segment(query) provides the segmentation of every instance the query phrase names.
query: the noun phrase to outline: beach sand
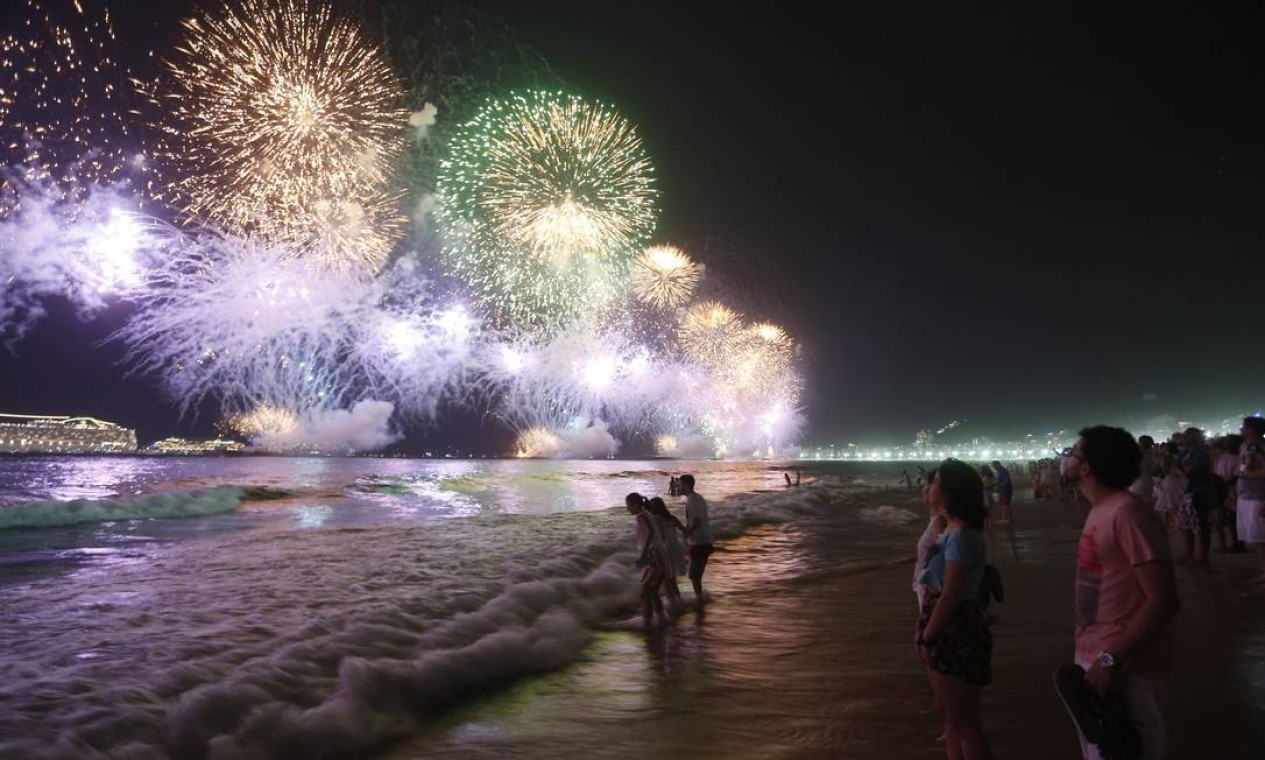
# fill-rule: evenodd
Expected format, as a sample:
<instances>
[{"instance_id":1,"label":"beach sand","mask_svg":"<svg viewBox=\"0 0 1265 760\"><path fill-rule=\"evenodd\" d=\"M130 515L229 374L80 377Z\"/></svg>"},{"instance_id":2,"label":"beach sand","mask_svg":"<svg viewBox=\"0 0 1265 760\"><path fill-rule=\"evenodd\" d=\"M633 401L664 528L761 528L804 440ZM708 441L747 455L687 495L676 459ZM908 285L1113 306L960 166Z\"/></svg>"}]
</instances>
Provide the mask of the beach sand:
<instances>
[{"instance_id":1,"label":"beach sand","mask_svg":"<svg viewBox=\"0 0 1265 760\"><path fill-rule=\"evenodd\" d=\"M702 618L689 613L655 636L616 631L600 635L583 663L510 686L503 694L456 709L438 719L430 730L386 751L385 757L547 757L910 758L943 756L938 720L912 642L916 603L910 588L912 550L924 520L907 522L909 555L886 562L851 562L836 555L855 523L842 510L807 521L765 526L718 547L706 583L716 597ZM990 556L1004 577L1008 601L996 606L994 684L983 691L985 725L998 757L1071 758L1080 756L1074 730L1051 686L1052 671L1071 657L1074 557L1083 508L1069 502L1018 500L1014 527L996 526L990 532ZM1256 758L1265 746L1265 595L1244 585L1255 569L1252 555L1214 555L1211 569L1177 568L1183 608L1175 624L1180 659L1175 666L1175 758ZM924 512L913 496L876 489L849 506L894 504L920 516Z\"/></svg>"}]
</instances>

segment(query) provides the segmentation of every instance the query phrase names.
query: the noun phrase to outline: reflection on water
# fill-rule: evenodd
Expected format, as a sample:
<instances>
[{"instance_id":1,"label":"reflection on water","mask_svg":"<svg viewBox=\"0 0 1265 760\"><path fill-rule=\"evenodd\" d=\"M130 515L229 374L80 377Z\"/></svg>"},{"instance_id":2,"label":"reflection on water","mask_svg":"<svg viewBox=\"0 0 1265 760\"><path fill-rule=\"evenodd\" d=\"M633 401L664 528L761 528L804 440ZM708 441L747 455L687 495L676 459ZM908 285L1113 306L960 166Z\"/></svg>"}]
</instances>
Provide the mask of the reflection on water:
<instances>
[{"instance_id":1,"label":"reflection on water","mask_svg":"<svg viewBox=\"0 0 1265 760\"><path fill-rule=\"evenodd\" d=\"M670 476L694 472L700 492L715 503L735 494L766 490L784 490L783 472L800 464L690 460L433 460L311 457L122 457L13 457L0 459L0 508L35 501L49 502L44 510L73 509L59 503L74 499L111 500L165 493L178 500L186 493L226 485L248 488L243 505L234 513L188 519L131 519L58 528L0 530L0 584L76 567L100 565L122 557L132 562L170 543L250 529L287 530L335 529L416 519L508 514L539 515L620 508L627 493L663 494L672 508L680 509L680 500L666 496ZM817 464L806 467L806 474L846 474L881 480L895 476L863 465ZM127 544L126 554L116 547Z\"/></svg>"},{"instance_id":2,"label":"reflection on water","mask_svg":"<svg viewBox=\"0 0 1265 760\"><path fill-rule=\"evenodd\" d=\"M843 545L821 541L817 528L858 527L841 512L825 515L810 532L795 524L761 527L724 544L709 565L705 586L716 597L702 618L689 611L660 634L620 632L600 634L587 651L586 660L563 671L522 682L503 693L464 708L441 719L423 733L384 754L387 758L560 757L752 757L757 747L763 757L781 745L793 756L813 756L812 747L837 752L854 742L843 735L852 721L837 697L873 688L870 684L840 678L839 660L851 659L850 669L882 679L883 667L867 665L864 650L848 651L865 632L848 621L865 617L857 612L865 578L838 574ZM789 593L785 581L805 574L829 580L808 590ZM895 551L892 530L884 529L888 555ZM843 529L825 530L838 538ZM823 679L823 667L833 675Z\"/></svg>"}]
</instances>

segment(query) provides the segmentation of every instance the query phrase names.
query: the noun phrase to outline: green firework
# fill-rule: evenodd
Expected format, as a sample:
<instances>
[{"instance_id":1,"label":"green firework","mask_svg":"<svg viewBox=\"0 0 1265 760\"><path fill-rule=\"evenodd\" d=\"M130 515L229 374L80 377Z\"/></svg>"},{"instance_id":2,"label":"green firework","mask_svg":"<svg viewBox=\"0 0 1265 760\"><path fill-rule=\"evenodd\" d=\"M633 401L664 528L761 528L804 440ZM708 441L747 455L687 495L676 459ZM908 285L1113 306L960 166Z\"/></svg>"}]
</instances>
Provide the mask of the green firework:
<instances>
[{"instance_id":1,"label":"green firework","mask_svg":"<svg viewBox=\"0 0 1265 760\"><path fill-rule=\"evenodd\" d=\"M656 192L651 164L633 125L608 106L561 93L530 91L490 100L453 138L448 157L440 163L437 217L445 239L444 264L471 288L501 327L528 334L548 333L582 316L600 311L627 281L629 263L654 231Z\"/></svg>"}]
</instances>

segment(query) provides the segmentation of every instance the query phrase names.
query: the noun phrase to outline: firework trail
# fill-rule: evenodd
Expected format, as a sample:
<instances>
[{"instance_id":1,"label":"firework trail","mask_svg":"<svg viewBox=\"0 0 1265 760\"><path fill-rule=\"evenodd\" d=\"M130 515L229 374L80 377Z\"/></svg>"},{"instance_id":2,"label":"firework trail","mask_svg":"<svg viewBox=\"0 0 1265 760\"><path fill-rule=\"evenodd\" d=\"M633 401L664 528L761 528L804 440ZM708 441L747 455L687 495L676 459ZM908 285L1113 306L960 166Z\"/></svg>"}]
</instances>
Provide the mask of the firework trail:
<instances>
[{"instance_id":1,"label":"firework trail","mask_svg":"<svg viewBox=\"0 0 1265 760\"><path fill-rule=\"evenodd\" d=\"M56 187L63 201L93 185L113 185L128 179L144 168L144 157L137 149L127 115L135 92L126 73L111 55L117 41L107 7L91 12L80 1L46 3L39 0L27 0L22 21L15 32L0 37L0 148L7 167L22 169L16 176L29 185L48 191Z\"/></svg>"},{"instance_id":2,"label":"firework trail","mask_svg":"<svg viewBox=\"0 0 1265 760\"><path fill-rule=\"evenodd\" d=\"M376 272L402 234L403 220L397 209L402 194L394 189L395 163L403 149L409 113L401 107L403 91L382 50L367 38L358 25L334 15L329 6L309 0L240 0L217 14L207 12L185 22L186 38L153 96L164 112L165 137L159 151L166 177L158 196L176 203L191 217L236 233L251 233L302 252L332 272Z\"/></svg>"},{"instance_id":3,"label":"firework trail","mask_svg":"<svg viewBox=\"0 0 1265 760\"><path fill-rule=\"evenodd\" d=\"M283 247L204 231L185 240L147 273L147 284L133 296L139 310L113 337L125 344L131 371L161 376L182 414L189 413L210 397L230 412L248 412L265 403L294 412L343 408L359 400L393 398L405 413L430 413L461 375L469 355L458 347L478 330L471 319L459 327L453 314L428 301L426 283L402 262L371 282L352 280L315 269Z\"/></svg>"},{"instance_id":4,"label":"firework trail","mask_svg":"<svg viewBox=\"0 0 1265 760\"><path fill-rule=\"evenodd\" d=\"M621 290L631 257L654 229L656 196L650 162L632 125L608 107L572 96L541 92L529 92L491 100L451 141L449 157L440 164L437 217L445 240L445 263L483 302L499 325L514 332L547 334L601 309Z\"/></svg>"},{"instance_id":5,"label":"firework trail","mask_svg":"<svg viewBox=\"0 0 1265 760\"><path fill-rule=\"evenodd\" d=\"M498 390L495 412L514 429L521 431L536 427L556 428L576 420L602 420L613 433L626 434L648 431L660 405L682 391L682 367L656 359L649 349L626 334L574 328L545 342L523 342L499 345L499 356L489 356L489 363L500 373L492 379Z\"/></svg>"}]
</instances>

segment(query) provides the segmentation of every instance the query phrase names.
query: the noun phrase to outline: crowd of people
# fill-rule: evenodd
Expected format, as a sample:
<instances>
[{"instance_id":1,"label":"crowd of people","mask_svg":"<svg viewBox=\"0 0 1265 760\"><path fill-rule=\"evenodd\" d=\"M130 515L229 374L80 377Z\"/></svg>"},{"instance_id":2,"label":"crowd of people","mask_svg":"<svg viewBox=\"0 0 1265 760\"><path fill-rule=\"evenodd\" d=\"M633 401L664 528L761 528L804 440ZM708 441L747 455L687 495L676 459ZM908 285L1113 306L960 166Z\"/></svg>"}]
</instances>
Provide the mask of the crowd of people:
<instances>
[{"instance_id":1,"label":"crowd of people","mask_svg":"<svg viewBox=\"0 0 1265 760\"><path fill-rule=\"evenodd\" d=\"M1213 534L1223 550L1232 551L1246 542L1257 550L1261 573L1255 582L1265 584L1265 418L1245 417L1240 434L1207 443L1201 431L1189 428L1158 447L1147 435L1138 440L1121 428L1099 426L1082 429L1078 442L1057 459L1033 469L1035 497L1051 498L1043 488L1070 487L1089 504L1076 555L1074 663L1057 670L1056 685L1079 731L1084 758L1163 758L1171 756L1168 669L1173 657L1170 623L1180 606L1164 515L1176 514L1166 523L1182 532L1188 563L1206 565ZM914 580L920 610L914 640L944 725L944 739L949 759L978 760L994 756L981 721L979 689L992 680L992 641L987 603L993 585L983 532L989 516L988 491L1010 477L998 461L979 469L950 458L926 474L923 498L930 511L929 524L919 540Z\"/></svg>"},{"instance_id":2,"label":"crowd of people","mask_svg":"<svg viewBox=\"0 0 1265 760\"><path fill-rule=\"evenodd\" d=\"M1167 530L1180 530L1188 564L1207 565L1213 536L1222 551L1241 551L1249 543L1257 553L1261 572L1254 582L1265 585L1265 418L1245 417L1240 434L1209 441L1194 427L1157 446L1148 435L1137 439L1121 428L1100 425L1081 430L1078 442L1059 456L1029 465L1035 500L1071 495L1089 504L1076 555L1073 661L1058 670L1055 682L1078 730L1085 759L1170 757L1168 667L1172 658L1171 621L1180 608ZM919 486L929 511L928 525L918 540L913 586L919 604L914 642L943 722L946 753L951 760L986 760L994 756L981 717L980 688L992 681L993 616L989 611L989 600L1004 598L1000 575L988 561L984 532L997 507L1002 521L1010 521L1014 483L1008 468L998 460L979 468L950 458L930 469L917 468ZM666 619L663 595L671 608L682 598L676 578L687 573L700 614L704 603L702 579L714 543L706 500L695 491L694 477L686 474L672 480L670 491L685 498L685 523L673 516L662 499L628 494L626 508L635 516L642 620L647 628ZM907 471L901 477L907 489L913 485Z\"/></svg>"},{"instance_id":3,"label":"crowd of people","mask_svg":"<svg viewBox=\"0 0 1265 760\"><path fill-rule=\"evenodd\" d=\"M1130 489L1138 498L1159 512L1167 526L1182 533L1186 562L1197 566L1210 564L1213 543L1220 552L1243 552L1252 543L1258 554L1261 571L1256 583L1265 583L1265 530L1258 505L1265 497L1265 488L1249 473L1260 466L1262 436L1265 432L1265 418L1246 417L1240 434L1227 435L1208 441L1200 429L1192 428L1172 434L1168 440L1157 445L1149 435L1138 439L1143 451L1141 473Z\"/></svg>"}]
</instances>

